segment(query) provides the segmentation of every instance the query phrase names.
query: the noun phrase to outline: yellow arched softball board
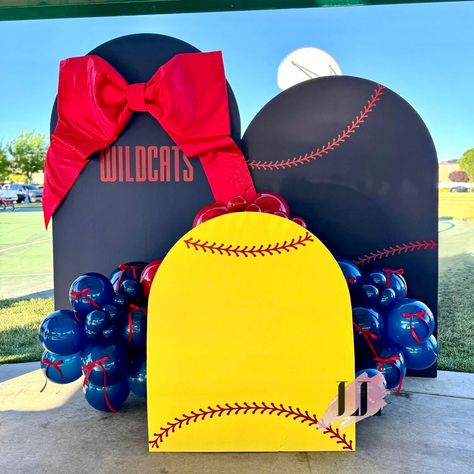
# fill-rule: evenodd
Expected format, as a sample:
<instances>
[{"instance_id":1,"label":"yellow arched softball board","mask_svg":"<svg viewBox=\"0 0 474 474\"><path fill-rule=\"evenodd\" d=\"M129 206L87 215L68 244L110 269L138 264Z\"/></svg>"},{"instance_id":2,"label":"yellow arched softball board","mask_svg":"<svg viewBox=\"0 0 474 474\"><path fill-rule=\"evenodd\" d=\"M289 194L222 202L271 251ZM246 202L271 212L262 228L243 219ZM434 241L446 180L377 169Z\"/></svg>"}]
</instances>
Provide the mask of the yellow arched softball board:
<instances>
[{"instance_id":1,"label":"yellow arched softball board","mask_svg":"<svg viewBox=\"0 0 474 474\"><path fill-rule=\"evenodd\" d=\"M350 299L344 278L333 256L316 237L290 220L262 213L234 213L213 219L190 231L175 244L162 264L153 284L149 301L147 354L149 447L151 451L335 451L355 449L355 425L339 432L335 426L328 430L316 430L316 421L336 395L339 381L351 381L354 377L354 363Z\"/></svg>"}]
</instances>

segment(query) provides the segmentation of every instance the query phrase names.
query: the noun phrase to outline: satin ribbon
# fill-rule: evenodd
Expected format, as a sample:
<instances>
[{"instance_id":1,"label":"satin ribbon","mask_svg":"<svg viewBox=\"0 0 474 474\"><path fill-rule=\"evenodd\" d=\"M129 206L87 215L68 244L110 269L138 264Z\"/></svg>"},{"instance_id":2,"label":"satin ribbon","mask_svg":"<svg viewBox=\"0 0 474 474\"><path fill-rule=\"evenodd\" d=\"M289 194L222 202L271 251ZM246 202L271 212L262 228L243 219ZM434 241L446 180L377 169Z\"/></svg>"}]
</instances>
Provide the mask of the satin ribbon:
<instances>
[{"instance_id":1,"label":"satin ribbon","mask_svg":"<svg viewBox=\"0 0 474 474\"><path fill-rule=\"evenodd\" d=\"M377 370L381 371L383 367L386 363L389 363L395 366L399 372L400 376L399 381L399 383L397 387L396 393L399 394L402 388L403 380L402 374L399 368L395 363L396 361L400 360L400 356L398 355L394 355L386 358L383 358L379 356L374 357L374 361L379 362L379 365L377 366Z\"/></svg>"},{"instance_id":2,"label":"satin ribbon","mask_svg":"<svg viewBox=\"0 0 474 474\"><path fill-rule=\"evenodd\" d=\"M41 393L44 391L47 385L48 381L47 375L48 373L48 369L51 367L55 368L58 372L61 378L61 382L64 383L64 380L62 371L60 367L60 364L61 366L63 362L62 360L58 360L54 362L52 362L45 358L41 358L41 362L46 365L45 374L45 382L40 392Z\"/></svg>"},{"instance_id":3,"label":"satin ribbon","mask_svg":"<svg viewBox=\"0 0 474 474\"><path fill-rule=\"evenodd\" d=\"M354 322L353 325L354 329L364 338L369 348L373 355L378 357L378 356L374 347L371 340L370 339L376 340L378 337L368 329L360 327L357 323Z\"/></svg>"},{"instance_id":4,"label":"satin ribbon","mask_svg":"<svg viewBox=\"0 0 474 474\"><path fill-rule=\"evenodd\" d=\"M159 68L147 82L130 84L103 58L92 55L66 59L61 62L57 101L57 124L46 156L43 201L44 220L46 226L88 162L89 156L113 143L127 124L134 112L146 112L151 114L188 157L199 157L216 202L226 202L233 196L242 195L250 200L257 194L243 154L230 136L230 121L226 82L221 52L178 54Z\"/></svg>"},{"instance_id":5,"label":"satin ribbon","mask_svg":"<svg viewBox=\"0 0 474 474\"><path fill-rule=\"evenodd\" d=\"M80 297L82 297L88 301L94 308L99 309L100 309L100 307L96 302L92 300L88 294L90 290L90 288L84 288L83 290L79 291L70 291L70 296L75 299L73 300L76 302L78 301Z\"/></svg>"},{"instance_id":6,"label":"satin ribbon","mask_svg":"<svg viewBox=\"0 0 474 474\"><path fill-rule=\"evenodd\" d=\"M106 371L104 365L103 367L103 363L110 359L106 356L89 363L82 367L82 371L86 371L84 376L83 387L85 386L91 375L93 370L96 365L100 367L103 373L103 387L104 399L106 404L108 408L111 412L115 413L116 411L111 404L108 398L107 393L107 388Z\"/></svg>"},{"instance_id":7,"label":"satin ribbon","mask_svg":"<svg viewBox=\"0 0 474 474\"><path fill-rule=\"evenodd\" d=\"M387 274L386 281L386 286L387 288L390 287L391 280L391 276L392 274L396 274L400 276L404 274L404 269L402 268L396 269L396 270L388 268L386 268L382 270L382 272Z\"/></svg>"},{"instance_id":8,"label":"satin ribbon","mask_svg":"<svg viewBox=\"0 0 474 474\"><path fill-rule=\"evenodd\" d=\"M418 336L415 331L413 327L413 319L415 318L419 319L425 323L429 330L428 322L422 317L428 313L424 310L422 310L416 313L402 313L401 316L405 318L410 318L410 331L413 337L418 344L422 344L422 341Z\"/></svg>"}]
</instances>

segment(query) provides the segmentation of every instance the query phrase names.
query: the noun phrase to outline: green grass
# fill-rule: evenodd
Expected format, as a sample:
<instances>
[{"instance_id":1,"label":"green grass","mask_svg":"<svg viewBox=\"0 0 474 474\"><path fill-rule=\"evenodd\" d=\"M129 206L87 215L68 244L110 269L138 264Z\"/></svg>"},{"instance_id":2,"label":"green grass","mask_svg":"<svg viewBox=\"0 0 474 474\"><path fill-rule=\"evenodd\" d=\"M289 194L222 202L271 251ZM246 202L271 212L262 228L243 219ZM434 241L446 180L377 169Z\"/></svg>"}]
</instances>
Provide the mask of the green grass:
<instances>
[{"instance_id":1,"label":"green grass","mask_svg":"<svg viewBox=\"0 0 474 474\"><path fill-rule=\"evenodd\" d=\"M39 299L41 298L31 298L33 299L15 300L6 300L0 301L0 363L34 361L39 360L43 350L38 340L38 331L40 324L46 315L53 311L53 298Z\"/></svg>"}]
</instances>

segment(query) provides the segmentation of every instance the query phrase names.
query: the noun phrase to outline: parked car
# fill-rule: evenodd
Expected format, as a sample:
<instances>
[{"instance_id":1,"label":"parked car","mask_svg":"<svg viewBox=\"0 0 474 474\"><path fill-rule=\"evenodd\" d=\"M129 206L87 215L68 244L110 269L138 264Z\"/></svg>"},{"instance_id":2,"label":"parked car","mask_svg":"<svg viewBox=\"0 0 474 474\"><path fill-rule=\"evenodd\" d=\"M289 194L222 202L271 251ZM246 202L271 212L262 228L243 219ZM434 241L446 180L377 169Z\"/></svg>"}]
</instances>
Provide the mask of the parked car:
<instances>
[{"instance_id":1,"label":"parked car","mask_svg":"<svg viewBox=\"0 0 474 474\"><path fill-rule=\"evenodd\" d=\"M465 186L455 186L450 189L450 192L468 192L469 190L469 188Z\"/></svg>"},{"instance_id":2,"label":"parked car","mask_svg":"<svg viewBox=\"0 0 474 474\"><path fill-rule=\"evenodd\" d=\"M36 185L19 183L13 183L9 185L6 185L10 191L15 191L17 196L17 202L20 203L26 200L26 196L28 195L29 201L34 203L42 199L43 190L37 187Z\"/></svg>"}]
</instances>

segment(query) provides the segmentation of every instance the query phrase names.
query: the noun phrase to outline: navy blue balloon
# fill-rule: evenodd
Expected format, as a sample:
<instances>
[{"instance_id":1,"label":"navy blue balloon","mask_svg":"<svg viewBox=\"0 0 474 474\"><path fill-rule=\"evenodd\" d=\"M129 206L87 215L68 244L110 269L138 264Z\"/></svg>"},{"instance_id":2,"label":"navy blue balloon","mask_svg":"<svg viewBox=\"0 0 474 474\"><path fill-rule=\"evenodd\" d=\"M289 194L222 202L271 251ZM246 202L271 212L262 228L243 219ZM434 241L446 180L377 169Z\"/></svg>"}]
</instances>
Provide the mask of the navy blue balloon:
<instances>
[{"instance_id":1,"label":"navy blue balloon","mask_svg":"<svg viewBox=\"0 0 474 474\"><path fill-rule=\"evenodd\" d=\"M434 336L431 336L421 344L417 344L402 348L406 363L407 368L415 370L423 370L433 365L437 360L439 352L437 340Z\"/></svg>"},{"instance_id":2,"label":"navy blue balloon","mask_svg":"<svg viewBox=\"0 0 474 474\"><path fill-rule=\"evenodd\" d=\"M109 341L114 341L118 340L119 336L119 332L117 324L113 323L112 322L109 326L102 331L102 336L104 340Z\"/></svg>"},{"instance_id":3,"label":"navy blue balloon","mask_svg":"<svg viewBox=\"0 0 474 474\"><path fill-rule=\"evenodd\" d=\"M72 284L69 292L70 298L70 302L74 309L81 317L86 315L95 309L100 309L104 306L113 302L115 295L112 284L105 276L97 273L87 273L78 277Z\"/></svg>"},{"instance_id":4,"label":"navy blue balloon","mask_svg":"<svg viewBox=\"0 0 474 474\"><path fill-rule=\"evenodd\" d=\"M369 350L368 344L362 334L364 331L371 343L376 344L381 341L383 334L383 318L375 309L359 306L354 307L352 312L353 316L355 338L354 338L356 349L361 348ZM372 335L377 337L373 338ZM370 334L367 333L368 330Z\"/></svg>"},{"instance_id":5,"label":"navy blue balloon","mask_svg":"<svg viewBox=\"0 0 474 474\"><path fill-rule=\"evenodd\" d=\"M435 323L433 315L429 308L422 302L412 299L404 299L396 304L385 316L386 336L393 342L402 346L412 346L418 343L423 342L432 335L435 327Z\"/></svg>"},{"instance_id":6,"label":"navy blue balloon","mask_svg":"<svg viewBox=\"0 0 474 474\"><path fill-rule=\"evenodd\" d=\"M362 302L370 305L374 305L378 304L380 296L379 289L375 285L371 284L363 283L359 289L360 298Z\"/></svg>"},{"instance_id":7,"label":"navy blue balloon","mask_svg":"<svg viewBox=\"0 0 474 474\"><path fill-rule=\"evenodd\" d=\"M108 325L110 321L109 314L102 310L94 310L86 315L84 326L84 332L87 338L92 339L97 339L102 337L102 332Z\"/></svg>"},{"instance_id":8,"label":"navy blue balloon","mask_svg":"<svg viewBox=\"0 0 474 474\"><path fill-rule=\"evenodd\" d=\"M139 261L133 261L122 264L113 270L110 276L110 280L116 292L119 293L120 291L121 283L125 280L133 280L139 283L141 274L147 263Z\"/></svg>"},{"instance_id":9,"label":"navy blue balloon","mask_svg":"<svg viewBox=\"0 0 474 474\"><path fill-rule=\"evenodd\" d=\"M143 349L146 345L146 314L140 309L135 310L131 309L122 324L122 340L128 344L132 349Z\"/></svg>"},{"instance_id":10,"label":"navy blue balloon","mask_svg":"<svg viewBox=\"0 0 474 474\"><path fill-rule=\"evenodd\" d=\"M134 280L130 279L125 279L121 282L119 292L129 298L129 300L138 301L143 295L143 289L140 283Z\"/></svg>"},{"instance_id":11,"label":"navy blue balloon","mask_svg":"<svg viewBox=\"0 0 474 474\"><path fill-rule=\"evenodd\" d=\"M365 369L364 369L357 371L355 376L356 378L365 373L368 377L369 379L375 377L380 374L383 376L382 372L381 372L376 369L371 368L367 368ZM383 382L386 389L387 385L387 384L385 379L385 377Z\"/></svg>"},{"instance_id":12,"label":"navy blue balloon","mask_svg":"<svg viewBox=\"0 0 474 474\"><path fill-rule=\"evenodd\" d=\"M353 263L350 260L339 258L338 257L337 262L341 269L350 289L358 285L362 279L362 275L358 267Z\"/></svg>"},{"instance_id":13,"label":"navy blue balloon","mask_svg":"<svg viewBox=\"0 0 474 474\"><path fill-rule=\"evenodd\" d=\"M117 306L118 308L122 310L125 309L128 304L128 300L126 296L120 294L116 294L114 298L113 304Z\"/></svg>"},{"instance_id":14,"label":"navy blue balloon","mask_svg":"<svg viewBox=\"0 0 474 474\"><path fill-rule=\"evenodd\" d=\"M129 364L127 380L130 388L133 393L138 396L142 397L146 397L146 383L147 379L146 374L146 357L144 353L138 354L131 359Z\"/></svg>"},{"instance_id":15,"label":"navy blue balloon","mask_svg":"<svg viewBox=\"0 0 474 474\"><path fill-rule=\"evenodd\" d=\"M125 377L128 361L128 356L125 347L121 344L110 342L102 342L98 343L90 343L82 352L82 364L85 366L101 359L107 357L107 360L101 362L106 372L107 383L113 384ZM99 364L95 364L92 369L89 379L93 384L102 385L104 380L104 372ZM87 370L84 368L84 374L87 375Z\"/></svg>"},{"instance_id":16,"label":"navy blue balloon","mask_svg":"<svg viewBox=\"0 0 474 474\"><path fill-rule=\"evenodd\" d=\"M59 355L45 350L42 355L42 359L40 363L42 369L46 377L53 382L60 384L65 384L70 383L80 378L82 375L81 366L82 368L81 357L81 352L67 355ZM47 360L56 365L53 366L47 363L43 362L43 360Z\"/></svg>"},{"instance_id":17,"label":"navy blue balloon","mask_svg":"<svg viewBox=\"0 0 474 474\"><path fill-rule=\"evenodd\" d=\"M101 309L104 311L108 314L110 321L114 322L118 322L121 318L123 314L123 308L119 306L116 304L108 304L110 305L106 305Z\"/></svg>"},{"instance_id":18,"label":"navy blue balloon","mask_svg":"<svg viewBox=\"0 0 474 474\"><path fill-rule=\"evenodd\" d=\"M107 405L104 392L106 391L107 399L114 410L120 409L127 399L130 392L127 380L123 378L113 384L109 384L107 380L107 388L105 390L103 384L97 385L89 381L88 380L83 388L87 402L94 408L101 411L107 412L111 411Z\"/></svg>"},{"instance_id":19,"label":"navy blue balloon","mask_svg":"<svg viewBox=\"0 0 474 474\"><path fill-rule=\"evenodd\" d=\"M396 357L392 362L375 360L374 356L370 357L370 362L366 367L374 368L380 371L384 376L387 383L387 389L393 389L399 386L406 374L406 363L403 354L399 348L389 344L377 349L377 353L380 358L385 359L392 357Z\"/></svg>"},{"instance_id":20,"label":"navy blue balloon","mask_svg":"<svg viewBox=\"0 0 474 474\"><path fill-rule=\"evenodd\" d=\"M72 354L81 350L85 344L85 340L82 328L75 315L71 310L58 310L48 315L43 321L40 327L39 334L39 339L44 348L49 351L56 354Z\"/></svg>"},{"instance_id":21,"label":"navy blue balloon","mask_svg":"<svg viewBox=\"0 0 474 474\"><path fill-rule=\"evenodd\" d=\"M391 288L384 288L381 292L380 294L379 303L382 308L384 308L388 307L392 305L396 302L397 298L396 292Z\"/></svg>"},{"instance_id":22,"label":"navy blue balloon","mask_svg":"<svg viewBox=\"0 0 474 474\"><path fill-rule=\"evenodd\" d=\"M395 295L395 299L391 300L390 304L407 297L407 287L405 279L400 275L404 271L401 269L396 269L384 268L382 269L376 269L371 271L364 279L364 283L373 285L377 287L381 296L384 289L392 289ZM386 306L389 300L385 297L384 303Z\"/></svg>"}]
</instances>

